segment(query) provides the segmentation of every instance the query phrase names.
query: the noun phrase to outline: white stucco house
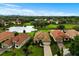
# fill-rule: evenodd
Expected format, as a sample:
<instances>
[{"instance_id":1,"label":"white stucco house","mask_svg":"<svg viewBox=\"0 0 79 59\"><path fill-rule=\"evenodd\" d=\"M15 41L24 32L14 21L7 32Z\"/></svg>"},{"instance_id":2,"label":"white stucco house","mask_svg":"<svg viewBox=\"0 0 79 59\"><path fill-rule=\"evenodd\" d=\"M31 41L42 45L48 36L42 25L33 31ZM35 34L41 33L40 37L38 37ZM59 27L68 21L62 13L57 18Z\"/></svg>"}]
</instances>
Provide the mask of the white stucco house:
<instances>
[{"instance_id":1,"label":"white stucco house","mask_svg":"<svg viewBox=\"0 0 79 59\"><path fill-rule=\"evenodd\" d=\"M35 26L28 26L24 27L20 26L15 26L17 27L12 27L8 28L9 30L7 31L12 32L14 32L23 33L24 29L26 33L28 33L33 31L37 31L38 30L33 27Z\"/></svg>"}]
</instances>

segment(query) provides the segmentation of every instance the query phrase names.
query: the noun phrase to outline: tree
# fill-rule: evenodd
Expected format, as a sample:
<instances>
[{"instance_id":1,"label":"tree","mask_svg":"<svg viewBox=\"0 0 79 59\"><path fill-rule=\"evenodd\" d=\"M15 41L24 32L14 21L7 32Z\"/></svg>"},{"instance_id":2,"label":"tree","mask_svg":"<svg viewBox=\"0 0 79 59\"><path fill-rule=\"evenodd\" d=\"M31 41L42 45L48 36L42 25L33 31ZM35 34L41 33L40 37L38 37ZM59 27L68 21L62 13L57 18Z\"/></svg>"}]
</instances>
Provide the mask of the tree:
<instances>
[{"instance_id":1,"label":"tree","mask_svg":"<svg viewBox=\"0 0 79 59\"><path fill-rule=\"evenodd\" d=\"M76 36L74 42L73 40L69 49L72 55L77 56L79 56L79 36Z\"/></svg>"},{"instance_id":2,"label":"tree","mask_svg":"<svg viewBox=\"0 0 79 59\"><path fill-rule=\"evenodd\" d=\"M4 25L0 23L0 27L4 27Z\"/></svg>"},{"instance_id":3,"label":"tree","mask_svg":"<svg viewBox=\"0 0 79 59\"><path fill-rule=\"evenodd\" d=\"M0 49L2 46L1 41L0 43Z\"/></svg>"},{"instance_id":4,"label":"tree","mask_svg":"<svg viewBox=\"0 0 79 59\"><path fill-rule=\"evenodd\" d=\"M63 25L58 25L57 28L58 29L64 30L65 26Z\"/></svg>"},{"instance_id":5,"label":"tree","mask_svg":"<svg viewBox=\"0 0 79 59\"><path fill-rule=\"evenodd\" d=\"M20 33L15 32L14 35L16 36Z\"/></svg>"},{"instance_id":6,"label":"tree","mask_svg":"<svg viewBox=\"0 0 79 59\"><path fill-rule=\"evenodd\" d=\"M38 20L32 22L33 25L37 28L42 28L46 26L47 24L47 22L46 21L42 19L38 19Z\"/></svg>"}]
</instances>

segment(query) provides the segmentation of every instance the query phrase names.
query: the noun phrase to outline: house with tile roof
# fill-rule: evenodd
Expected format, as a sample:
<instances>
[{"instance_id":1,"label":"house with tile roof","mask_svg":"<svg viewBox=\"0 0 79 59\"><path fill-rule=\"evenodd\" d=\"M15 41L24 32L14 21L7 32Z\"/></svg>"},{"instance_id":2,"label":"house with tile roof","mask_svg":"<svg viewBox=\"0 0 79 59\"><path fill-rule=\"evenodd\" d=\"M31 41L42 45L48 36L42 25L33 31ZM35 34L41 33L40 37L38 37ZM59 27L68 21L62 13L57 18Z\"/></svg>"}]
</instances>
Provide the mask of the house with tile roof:
<instances>
[{"instance_id":1,"label":"house with tile roof","mask_svg":"<svg viewBox=\"0 0 79 59\"><path fill-rule=\"evenodd\" d=\"M52 54L50 46L51 41L48 33L39 31L35 34L33 41L35 42L33 43L40 43L40 40L43 44L44 52L44 56L52 56Z\"/></svg>"},{"instance_id":2,"label":"house with tile roof","mask_svg":"<svg viewBox=\"0 0 79 59\"><path fill-rule=\"evenodd\" d=\"M72 39L74 39L75 36L79 35L79 32L75 30L71 29L73 30L67 30L65 31L68 36Z\"/></svg>"},{"instance_id":3,"label":"house with tile roof","mask_svg":"<svg viewBox=\"0 0 79 59\"><path fill-rule=\"evenodd\" d=\"M15 22L17 23L15 24L21 24L22 23L20 19L18 17Z\"/></svg>"},{"instance_id":4,"label":"house with tile roof","mask_svg":"<svg viewBox=\"0 0 79 59\"><path fill-rule=\"evenodd\" d=\"M44 44L46 42L50 42L51 41L48 33L44 32L38 31L35 35L33 40L35 44L37 42L38 44L41 40Z\"/></svg>"},{"instance_id":5,"label":"house with tile roof","mask_svg":"<svg viewBox=\"0 0 79 59\"><path fill-rule=\"evenodd\" d=\"M69 36L62 31L60 30L51 30L50 33L51 37L53 37L54 41L57 42L61 42L69 40Z\"/></svg>"},{"instance_id":6,"label":"house with tile roof","mask_svg":"<svg viewBox=\"0 0 79 59\"><path fill-rule=\"evenodd\" d=\"M6 41L2 43L2 47L7 48L11 48L13 45L12 39L8 39L10 40L6 40Z\"/></svg>"},{"instance_id":7,"label":"house with tile roof","mask_svg":"<svg viewBox=\"0 0 79 59\"><path fill-rule=\"evenodd\" d=\"M0 42L1 42L11 39L13 36L14 38L14 33L10 32L3 32L1 33L0 34Z\"/></svg>"},{"instance_id":8,"label":"house with tile roof","mask_svg":"<svg viewBox=\"0 0 79 59\"><path fill-rule=\"evenodd\" d=\"M16 36L9 40L6 41L2 44L4 47L11 48L14 44L15 48L19 49L20 48L27 42L28 42L29 38L30 39L29 35L23 33L21 34L20 34Z\"/></svg>"},{"instance_id":9,"label":"house with tile roof","mask_svg":"<svg viewBox=\"0 0 79 59\"><path fill-rule=\"evenodd\" d=\"M16 36L13 38L12 38L14 45L15 43L15 48L19 49L20 48L27 42L29 41L30 37L30 36L24 33L23 33L21 34L20 34Z\"/></svg>"}]
</instances>

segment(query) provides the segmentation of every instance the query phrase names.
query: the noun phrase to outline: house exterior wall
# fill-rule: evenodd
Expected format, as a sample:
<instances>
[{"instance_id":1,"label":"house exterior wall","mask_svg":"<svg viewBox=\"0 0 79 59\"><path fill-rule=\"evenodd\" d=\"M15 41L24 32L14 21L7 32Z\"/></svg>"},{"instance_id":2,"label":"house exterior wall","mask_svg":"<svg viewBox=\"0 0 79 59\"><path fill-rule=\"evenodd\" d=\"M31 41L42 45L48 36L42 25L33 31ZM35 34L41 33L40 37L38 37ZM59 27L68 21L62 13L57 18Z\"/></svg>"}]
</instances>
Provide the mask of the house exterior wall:
<instances>
[{"instance_id":1,"label":"house exterior wall","mask_svg":"<svg viewBox=\"0 0 79 59\"><path fill-rule=\"evenodd\" d=\"M3 43L2 46L2 48L11 48L12 46L13 45L8 45Z\"/></svg>"},{"instance_id":2,"label":"house exterior wall","mask_svg":"<svg viewBox=\"0 0 79 59\"><path fill-rule=\"evenodd\" d=\"M67 40L65 37L64 41L69 41L70 39L71 38L67 38Z\"/></svg>"},{"instance_id":3,"label":"house exterior wall","mask_svg":"<svg viewBox=\"0 0 79 59\"><path fill-rule=\"evenodd\" d=\"M43 42L43 45L50 45L50 42Z\"/></svg>"},{"instance_id":4,"label":"house exterior wall","mask_svg":"<svg viewBox=\"0 0 79 59\"><path fill-rule=\"evenodd\" d=\"M40 40L38 38L37 40L33 40L34 43L39 43Z\"/></svg>"}]
</instances>

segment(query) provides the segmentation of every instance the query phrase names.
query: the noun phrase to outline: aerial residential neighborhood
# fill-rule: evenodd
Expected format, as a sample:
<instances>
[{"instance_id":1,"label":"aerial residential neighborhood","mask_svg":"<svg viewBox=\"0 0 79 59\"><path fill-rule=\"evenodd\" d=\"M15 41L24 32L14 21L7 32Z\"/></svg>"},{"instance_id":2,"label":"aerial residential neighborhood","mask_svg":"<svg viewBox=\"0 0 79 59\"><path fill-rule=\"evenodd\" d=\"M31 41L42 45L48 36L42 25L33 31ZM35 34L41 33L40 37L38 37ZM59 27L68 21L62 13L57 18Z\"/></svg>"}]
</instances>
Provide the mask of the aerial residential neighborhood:
<instances>
[{"instance_id":1,"label":"aerial residential neighborhood","mask_svg":"<svg viewBox=\"0 0 79 59\"><path fill-rule=\"evenodd\" d=\"M13 23L11 24L10 22L14 21L15 22L16 22L17 18L13 17L15 18L15 21L13 20L11 21L12 20L8 20L9 23L6 23L9 24L5 26L5 24L4 23L0 23L3 26L0 26L0 55L3 56L72 56L73 54L72 55L72 51L71 49L74 42L77 42L74 40L78 40L79 34L78 28L79 30L79 28L77 24L63 23L65 24L57 23L56 24L56 20L53 20L54 16L51 16L51 20L52 20L50 23L50 19L49 21L50 17L48 16L43 16L45 19L46 17L48 18L44 20L41 16L33 16L32 19L33 17L36 19L32 20L30 20L30 17L28 23L26 18L26 20L24 19L23 18L24 22L22 20L19 24L15 23ZM18 20L20 20L19 16L20 17L24 17L29 18L26 16L20 16L19 15ZM4 17L6 19L6 17L10 17L10 18L14 16L1 16ZM6 20L4 20L2 21L6 22ZM41 17L40 19L37 17ZM60 17L61 19L64 17ZM38 18L38 20L34 20L37 19ZM56 16L55 18L57 18ZM71 27L68 27L69 26ZM75 55L75 52L74 53Z\"/></svg>"},{"instance_id":2,"label":"aerial residential neighborhood","mask_svg":"<svg viewBox=\"0 0 79 59\"><path fill-rule=\"evenodd\" d=\"M75 7L75 8L70 4L66 5L68 4L40 4L42 5L38 4L12 4L14 5L7 4L3 4L1 5L0 3L0 8L1 8L0 11L0 56L79 56L79 16L78 14L74 14L74 13L78 13L79 12L75 12L78 11L76 7L78 5L74 5ZM70 11L71 13L71 9L73 12L71 15L69 12ZM76 11L73 11L72 9L73 7ZM57 11L63 11L62 13ZM20 7L15 7L15 6L19 6ZM2 11L3 10L3 13L1 13ZM4 6L6 8L3 8ZM59 8L61 7L62 7L64 8ZM59 5L60 7L58 8ZM53 5L53 9L52 7Z\"/></svg>"}]
</instances>

